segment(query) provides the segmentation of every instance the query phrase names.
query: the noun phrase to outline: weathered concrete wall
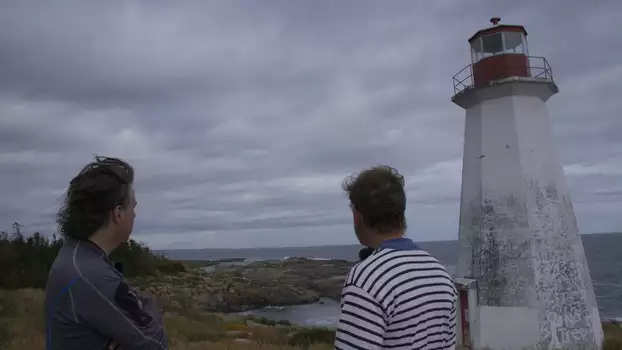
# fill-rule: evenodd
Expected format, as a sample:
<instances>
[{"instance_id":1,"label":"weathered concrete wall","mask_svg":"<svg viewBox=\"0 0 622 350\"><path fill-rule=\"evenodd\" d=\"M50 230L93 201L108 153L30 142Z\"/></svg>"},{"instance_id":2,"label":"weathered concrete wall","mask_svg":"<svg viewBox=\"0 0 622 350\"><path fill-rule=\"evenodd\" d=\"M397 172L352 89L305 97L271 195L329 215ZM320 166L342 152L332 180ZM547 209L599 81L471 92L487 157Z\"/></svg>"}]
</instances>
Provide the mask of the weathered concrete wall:
<instances>
[{"instance_id":1,"label":"weathered concrete wall","mask_svg":"<svg viewBox=\"0 0 622 350\"><path fill-rule=\"evenodd\" d=\"M467 106L460 220L458 277L468 277L478 279L480 287L479 297L481 325L480 346L488 346L494 349L519 349L530 346L544 349L565 348L570 349L601 348L602 332L589 270L562 168L557 159L548 112L544 102L552 93L542 82L515 82L483 88L461 97Z\"/></svg>"}]
</instances>

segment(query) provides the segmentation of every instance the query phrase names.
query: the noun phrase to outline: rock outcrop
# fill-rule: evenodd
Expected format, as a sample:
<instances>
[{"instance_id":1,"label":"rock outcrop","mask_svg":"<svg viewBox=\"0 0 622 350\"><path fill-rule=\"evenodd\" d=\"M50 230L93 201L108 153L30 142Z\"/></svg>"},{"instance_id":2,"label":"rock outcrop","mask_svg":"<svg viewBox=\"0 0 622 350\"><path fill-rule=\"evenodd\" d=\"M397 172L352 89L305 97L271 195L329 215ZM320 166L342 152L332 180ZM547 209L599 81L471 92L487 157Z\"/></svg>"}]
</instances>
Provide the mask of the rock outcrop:
<instances>
[{"instance_id":1,"label":"rock outcrop","mask_svg":"<svg viewBox=\"0 0 622 350\"><path fill-rule=\"evenodd\" d=\"M338 260L310 260L302 258L296 258L279 261L264 261L241 265L233 265L223 264L212 267L208 270L198 269L172 276L136 278L132 281L140 293L147 293L154 296L167 308L190 308L202 311L223 312L238 312L270 306L282 306L313 303L324 297L338 301L345 276L354 263Z\"/></svg>"}]
</instances>

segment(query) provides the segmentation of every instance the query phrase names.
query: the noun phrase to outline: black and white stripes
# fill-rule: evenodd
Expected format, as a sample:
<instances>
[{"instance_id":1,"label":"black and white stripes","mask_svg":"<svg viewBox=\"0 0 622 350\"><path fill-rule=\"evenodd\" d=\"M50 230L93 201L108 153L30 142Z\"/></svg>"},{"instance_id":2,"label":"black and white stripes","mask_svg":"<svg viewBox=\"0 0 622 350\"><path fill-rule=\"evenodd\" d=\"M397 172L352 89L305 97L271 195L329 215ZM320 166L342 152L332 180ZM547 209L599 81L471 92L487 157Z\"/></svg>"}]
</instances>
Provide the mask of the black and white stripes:
<instances>
[{"instance_id":1,"label":"black and white stripes","mask_svg":"<svg viewBox=\"0 0 622 350\"><path fill-rule=\"evenodd\" d=\"M421 250L380 248L369 257L355 266L346 279L341 299L341 316L338 325L335 345L335 349L382 349L386 348L399 349L454 349L456 342L455 328L456 324L456 292L450 276L439 262L426 252Z\"/></svg>"}]
</instances>

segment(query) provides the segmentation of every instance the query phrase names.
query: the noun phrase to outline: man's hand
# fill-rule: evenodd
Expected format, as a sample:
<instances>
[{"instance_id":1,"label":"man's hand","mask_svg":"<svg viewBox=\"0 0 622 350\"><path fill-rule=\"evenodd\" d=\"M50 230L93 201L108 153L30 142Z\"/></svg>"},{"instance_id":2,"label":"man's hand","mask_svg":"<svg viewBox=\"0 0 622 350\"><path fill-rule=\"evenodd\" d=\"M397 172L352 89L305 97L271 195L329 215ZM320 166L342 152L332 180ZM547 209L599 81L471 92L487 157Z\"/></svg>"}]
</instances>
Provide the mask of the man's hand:
<instances>
[{"instance_id":1,"label":"man's hand","mask_svg":"<svg viewBox=\"0 0 622 350\"><path fill-rule=\"evenodd\" d=\"M162 323L163 321L162 313L162 309L158 307L156 303L152 298L143 296L138 296L139 304L143 310L149 314L156 322ZM107 349L108 350L122 350L122 349L119 343L115 341L111 341Z\"/></svg>"},{"instance_id":2,"label":"man's hand","mask_svg":"<svg viewBox=\"0 0 622 350\"><path fill-rule=\"evenodd\" d=\"M148 297L138 296L139 300L141 301L143 310L147 312L154 320L161 324L163 323L163 319L162 310L152 298Z\"/></svg>"}]
</instances>

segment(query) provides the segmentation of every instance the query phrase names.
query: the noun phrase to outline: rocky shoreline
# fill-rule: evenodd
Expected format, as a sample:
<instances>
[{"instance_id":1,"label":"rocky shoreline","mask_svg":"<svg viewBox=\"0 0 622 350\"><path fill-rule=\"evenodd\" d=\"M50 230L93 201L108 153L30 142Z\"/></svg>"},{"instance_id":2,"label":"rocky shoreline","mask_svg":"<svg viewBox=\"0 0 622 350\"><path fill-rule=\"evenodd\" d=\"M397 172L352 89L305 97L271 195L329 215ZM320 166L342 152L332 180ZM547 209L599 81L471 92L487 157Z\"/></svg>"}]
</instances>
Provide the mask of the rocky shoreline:
<instances>
[{"instance_id":1,"label":"rocky shoreline","mask_svg":"<svg viewBox=\"0 0 622 350\"><path fill-rule=\"evenodd\" d=\"M282 306L306 304L318 302L322 297L339 301L344 279L354 262L342 260L313 260L302 258L291 258L293 259L254 262L246 264L216 264L207 269L197 268L175 275L155 277L139 277L132 280L139 293L146 293L156 297L166 309L191 309L203 311L226 313L246 311L271 306Z\"/></svg>"},{"instance_id":2,"label":"rocky shoreline","mask_svg":"<svg viewBox=\"0 0 622 350\"><path fill-rule=\"evenodd\" d=\"M317 303L324 297L339 302L345 276L356 262L341 260L317 260L302 258L291 258L283 260L271 260L246 263L241 259L229 259L218 261L193 262L187 271L173 275L137 277L130 280L139 293L154 296L166 310L190 310L221 313L236 313L260 309L271 306L290 306ZM621 324L622 318L602 318L603 322Z\"/></svg>"}]
</instances>

